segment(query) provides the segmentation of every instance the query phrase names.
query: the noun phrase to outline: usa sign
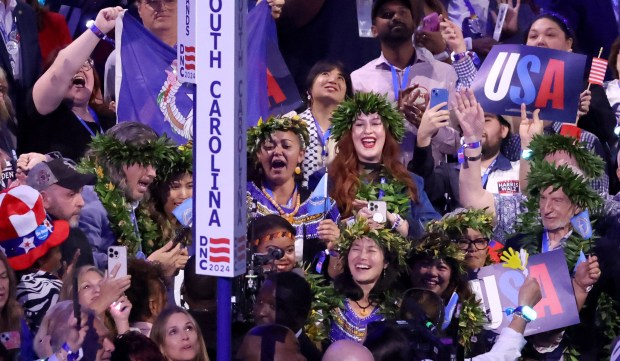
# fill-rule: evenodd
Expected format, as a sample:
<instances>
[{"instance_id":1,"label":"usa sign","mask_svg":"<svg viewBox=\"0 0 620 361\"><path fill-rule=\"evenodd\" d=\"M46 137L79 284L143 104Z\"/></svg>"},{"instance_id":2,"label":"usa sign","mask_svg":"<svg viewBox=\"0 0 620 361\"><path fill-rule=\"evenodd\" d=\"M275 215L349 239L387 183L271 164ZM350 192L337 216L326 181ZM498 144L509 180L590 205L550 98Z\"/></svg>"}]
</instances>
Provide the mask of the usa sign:
<instances>
[{"instance_id":1,"label":"usa sign","mask_svg":"<svg viewBox=\"0 0 620 361\"><path fill-rule=\"evenodd\" d=\"M540 119L562 122L575 122L579 103L579 95L583 90L586 56L564 51L521 45L496 45L492 49L479 70L472 86L477 99L486 112L504 115L520 116L520 105L525 102L528 114L537 108L541 109Z\"/></svg>"},{"instance_id":2,"label":"usa sign","mask_svg":"<svg viewBox=\"0 0 620 361\"><path fill-rule=\"evenodd\" d=\"M580 322L570 276L563 251L558 250L530 256L527 268L530 275L537 280L541 288L542 298L534 308L537 313L537 319L529 323L526 328L524 334L529 335L569 326ZM483 303L483 309L489 310L488 314L490 321L486 328L498 333L511 322L512 316L506 316L504 309L509 308L517 308L518 304L518 292L525 279L524 272L504 267L502 263L481 268L470 282L474 291Z\"/></svg>"}]
</instances>

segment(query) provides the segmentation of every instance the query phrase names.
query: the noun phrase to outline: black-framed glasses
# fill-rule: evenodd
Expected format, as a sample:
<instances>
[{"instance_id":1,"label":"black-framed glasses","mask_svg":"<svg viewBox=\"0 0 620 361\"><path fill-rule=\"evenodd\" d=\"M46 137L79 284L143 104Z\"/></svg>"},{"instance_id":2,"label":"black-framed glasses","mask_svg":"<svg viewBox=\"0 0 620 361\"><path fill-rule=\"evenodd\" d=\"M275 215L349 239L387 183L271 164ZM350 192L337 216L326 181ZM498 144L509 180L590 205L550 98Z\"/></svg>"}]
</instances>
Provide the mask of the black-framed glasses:
<instances>
[{"instance_id":1,"label":"black-framed glasses","mask_svg":"<svg viewBox=\"0 0 620 361\"><path fill-rule=\"evenodd\" d=\"M489 240L490 239L482 237L484 238L479 238L472 240L465 238L460 238L456 240L457 246L458 244L459 249L464 250L468 250L470 246L470 244L473 244L475 249L479 250L483 250L487 248L489 244Z\"/></svg>"}]
</instances>

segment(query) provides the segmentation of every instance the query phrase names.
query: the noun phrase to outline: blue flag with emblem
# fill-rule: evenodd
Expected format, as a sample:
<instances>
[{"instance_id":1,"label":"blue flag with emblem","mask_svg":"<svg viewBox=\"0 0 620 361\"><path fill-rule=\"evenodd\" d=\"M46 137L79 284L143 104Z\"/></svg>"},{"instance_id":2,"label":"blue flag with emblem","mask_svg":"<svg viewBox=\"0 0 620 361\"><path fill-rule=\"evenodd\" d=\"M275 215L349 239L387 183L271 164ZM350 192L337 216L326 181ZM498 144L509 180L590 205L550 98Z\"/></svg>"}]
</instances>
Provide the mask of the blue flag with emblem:
<instances>
[{"instance_id":1,"label":"blue flag with emblem","mask_svg":"<svg viewBox=\"0 0 620 361\"><path fill-rule=\"evenodd\" d=\"M117 118L119 122L128 121L136 121L149 125L160 135L166 134L179 144L185 144L193 136L194 98L195 85L179 82L177 75L177 57L176 50L161 41L129 14L117 20L116 29L116 82L121 78L117 96Z\"/></svg>"}]
</instances>

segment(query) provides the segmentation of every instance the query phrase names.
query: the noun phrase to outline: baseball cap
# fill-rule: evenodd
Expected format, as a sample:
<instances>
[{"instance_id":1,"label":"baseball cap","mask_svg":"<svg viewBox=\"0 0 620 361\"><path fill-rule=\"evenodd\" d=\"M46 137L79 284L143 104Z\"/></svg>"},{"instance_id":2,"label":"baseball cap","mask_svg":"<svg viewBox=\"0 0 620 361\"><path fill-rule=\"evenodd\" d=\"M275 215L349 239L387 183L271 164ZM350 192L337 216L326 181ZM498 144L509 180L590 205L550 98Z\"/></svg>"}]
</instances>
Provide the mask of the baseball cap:
<instances>
[{"instance_id":1,"label":"baseball cap","mask_svg":"<svg viewBox=\"0 0 620 361\"><path fill-rule=\"evenodd\" d=\"M393 1L399 1L413 12L412 6L410 0L374 0L372 8L372 18L374 22L374 19L377 15L378 11L382 5L388 2Z\"/></svg>"},{"instance_id":2,"label":"baseball cap","mask_svg":"<svg viewBox=\"0 0 620 361\"><path fill-rule=\"evenodd\" d=\"M93 174L87 174L81 173L75 170L74 165L70 164L69 161L62 159L54 159L49 161L39 163L32 168L29 172L26 180L26 184L39 191L44 190L50 186L56 184L64 188L74 190L78 190L85 185L93 185L97 177Z\"/></svg>"}]
</instances>

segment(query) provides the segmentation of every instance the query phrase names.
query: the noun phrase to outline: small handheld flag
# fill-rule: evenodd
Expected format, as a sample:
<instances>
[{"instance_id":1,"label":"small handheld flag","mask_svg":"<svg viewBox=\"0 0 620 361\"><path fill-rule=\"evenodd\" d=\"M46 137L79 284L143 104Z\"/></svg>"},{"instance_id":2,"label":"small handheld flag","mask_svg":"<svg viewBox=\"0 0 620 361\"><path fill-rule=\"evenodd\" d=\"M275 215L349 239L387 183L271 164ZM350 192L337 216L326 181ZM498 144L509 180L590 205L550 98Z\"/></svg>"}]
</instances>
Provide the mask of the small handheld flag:
<instances>
[{"instance_id":1,"label":"small handheld flag","mask_svg":"<svg viewBox=\"0 0 620 361\"><path fill-rule=\"evenodd\" d=\"M593 59L588 81L591 84L603 85L604 80L606 72L608 61L604 59L600 58L600 54L602 53L602 47L599 53L599 57L595 57Z\"/></svg>"}]
</instances>

